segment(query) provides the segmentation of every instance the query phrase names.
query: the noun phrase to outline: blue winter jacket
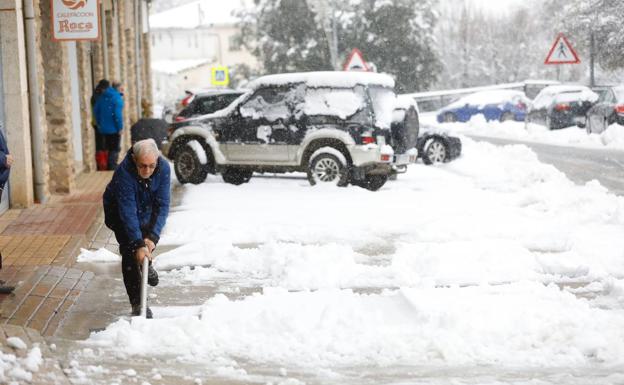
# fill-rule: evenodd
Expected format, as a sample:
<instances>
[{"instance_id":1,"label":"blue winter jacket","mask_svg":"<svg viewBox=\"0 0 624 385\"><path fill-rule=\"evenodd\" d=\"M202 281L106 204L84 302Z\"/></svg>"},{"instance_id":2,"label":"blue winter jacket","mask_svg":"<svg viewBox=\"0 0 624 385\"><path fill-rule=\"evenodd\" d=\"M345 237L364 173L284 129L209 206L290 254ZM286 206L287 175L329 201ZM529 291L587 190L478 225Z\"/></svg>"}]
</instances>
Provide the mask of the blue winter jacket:
<instances>
[{"instance_id":1,"label":"blue winter jacket","mask_svg":"<svg viewBox=\"0 0 624 385\"><path fill-rule=\"evenodd\" d=\"M116 233L117 239L122 239L119 246L128 247L133 251L145 245L144 239L149 237L156 245L160 238L160 234L166 222L169 210L170 196L170 167L168 163L161 155L158 159L157 166L152 175L149 179L142 179L139 175L130 149L121 163L116 169L103 195L103 201L105 216L105 224Z\"/></svg>"},{"instance_id":2,"label":"blue winter jacket","mask_svg":"<svg viewBox=\"0 0 624 385\"><path fill-rule=\"evenodd\" d=\"M3 188L7 181L8 181L10 172L10 168L6 166L6 157L9 153L7 143L4 134L0 130L0 188Z\"/></svg>"},{"instance_id":3,"label":"blue winter jacket","mask_svg":"<svg viewBox=\"0 0 624 385\"><path fill-rule=\"evenodd\" d=\"M109 87L98 97L93 109L98 130L101 134L115 134L120 132L123 127L123 110L124 102L121 94L114 87Z\"/></svg>"}]
</instances>

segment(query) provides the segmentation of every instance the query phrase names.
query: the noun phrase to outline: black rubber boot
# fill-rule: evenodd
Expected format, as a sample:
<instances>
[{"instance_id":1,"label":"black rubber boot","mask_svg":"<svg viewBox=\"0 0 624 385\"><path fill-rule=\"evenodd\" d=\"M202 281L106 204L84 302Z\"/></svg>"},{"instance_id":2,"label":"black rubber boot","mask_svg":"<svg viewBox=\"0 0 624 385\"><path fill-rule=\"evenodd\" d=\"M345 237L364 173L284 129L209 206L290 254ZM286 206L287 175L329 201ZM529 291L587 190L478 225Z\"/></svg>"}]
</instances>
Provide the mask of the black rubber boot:
<instances>
[{"instance_id":1,"label":"black rubber boot","mask_svg":"<svg viewBox=\"0 0 624 385\"><path fill-rule=\"evenodd\" d=\"M131 315L134 316L140 316L141 314L141 304L132 306L132 311ZM148 319L152 319L153 317L153 315L151 309L148 307L147 306L146 313L146 318Z\"/></svg>"}]
</instances>

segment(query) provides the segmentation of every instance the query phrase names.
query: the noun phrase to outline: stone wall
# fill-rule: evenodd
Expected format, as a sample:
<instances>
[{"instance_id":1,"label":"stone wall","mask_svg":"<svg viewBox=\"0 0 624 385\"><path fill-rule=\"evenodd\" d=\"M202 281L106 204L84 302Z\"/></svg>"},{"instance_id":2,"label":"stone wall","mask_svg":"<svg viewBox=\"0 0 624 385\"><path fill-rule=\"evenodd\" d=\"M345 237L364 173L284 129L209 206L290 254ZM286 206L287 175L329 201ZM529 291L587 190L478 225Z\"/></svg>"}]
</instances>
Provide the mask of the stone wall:
<instances>
[{"instance_id":1,"label":"stone wall","mask_svg":"<svg viewBox=\"0 0 624 385\"><path fill-rule=\"evenodd\" d=\"M42 192L42 200L48 199L51 194L64 194L73 192L78 169L88 172L95 171L94 152L94 132L91 125L91 113L90 98L92 94L94 83L103 78L121 81L125 88L124 130L122 136L122 155L130 144L130 126L143 115L151 113L152 95L149 44L149 34L143 34L141 25L135 26L135 9L133 0L103 0L107 11L103 13L107 22L107 34L99 41L76 43L76 51L78 67L79 93L83 162L76 165L73 139L71 81L67 43L53 41L50 23L51 0L0 0L0 46L3 70L3 98L6 110L12 113L5 113L5 123L9 145L16 159L11 175L11 207L28 207L34 203L33 165L37 165L43 175L38 190ZM27 78L27 57L24 26L30 23L24 19L22 8L24 1L33 1L35 16L33 20L35 32L35 65L37 74L39 99L31 104L28 97L30 85ZM36 144L31 136L30 117L33 107L39 110L40 143L43 147L34 154L32 146ZM141 91L137 87L136 32L141 35ZM108 66L105 65L103 44L107 45Z\"/></svg>"},{"instance_id":2,"label":"stone wall","mask_svg":"<svg viewBox=\"0 0 624 385\"><path fill-rule=\"evenodd\" d=\"M10 202L12 207L26 207L33 204L32 162L30 136L30 125L28 105L28 97L24 25L21 1L9 0L0 0L0 45L2 65L2 78L4 107L5 109L4 120L7 136L7 144L15 159L10 176L11 193Z\"/></svg>"},{"instance_id":3,"label":"stone wall","mask_svg":"<svg viewBox=\"0 0 624 385\"><path fill-rule=\"evenodd\" d=\"M142 64L143 68L143 94L142 107L144 117L153 117L153 84L151 67L150 38L149 33L143 33L143 45L142 43L143 54Z\"/></svg>"},{"instance_id":4,"label":"stone wall","mask_svg":"<svg viewBox=\"0 0 624 385\"><path fill-rule=\"evenodd\" d=\"M41 30L41 51L46 60L45 73L45 103L46 117L48 124L48 143L50 174L49 183L51 192L64 194L71 193L75 186L75 172L72 137L71 99L69 65L66 43L53 42L51 29L48 23L43 24ZM43 0L40 4L41 20L50 20L50 0Z\"/></svg>"},{"instance_id":5,"label":"stone wall","mask_svg":"<svg viewBox=\"0 0 624 385\"><path fill-rule=\"evenodd\" d=\"M35 179L35 185L39 184L41 190L41 195L40 199L45 201L50 195L49 176L50 178L50 166L47 161L49 153L48 148L47 125L45 105L45 77L44 58L41 49L41 30L44 24L40 12L40 0L33 0L35 16L34 20L36 37L36 59L38 91L39 99L36 106L29 106L32 108L38 108L40 117L39 122L39 128L42 138L42 145L39 156L41 160L37 166L41 168L42 176L40 183Z\"/></svg>"},{"instance_id":6,"label":"stone wall","mask_svg":"<svg viewBox=\"0 0 624 385\"><path fill-rule=\"evenodd\" d=\"M79 42L77 45L78 67L80 83L80 109L82 126L81 126L83 149L83 172L89 172L96 171L95 156L95 132L92 126L92 110L90 100L94 88L94 84L91 73L90 58L90 52L91 42Z\"/></svg>"},{"instance_id":7,"label":"stone wall","mask_svg":"<svg viewBox=\"0 0 624 385\"><path fill-rule=\"evenodd\" d=\"M131 52L128 51L128 46L126 29L127 17L127 2L123 2L117 2L118 22L119 49L120 61L120 77L118 80L124 85L124 91L127 91L127 88L131 86L128 76L128 63L130 59ZM124 95L124 129L122 133L122 154L129 146L130 142L129 129L131 122L130 111L131 113L131 104L129 99L129 95Z\"/></svg>"}]
</instances>

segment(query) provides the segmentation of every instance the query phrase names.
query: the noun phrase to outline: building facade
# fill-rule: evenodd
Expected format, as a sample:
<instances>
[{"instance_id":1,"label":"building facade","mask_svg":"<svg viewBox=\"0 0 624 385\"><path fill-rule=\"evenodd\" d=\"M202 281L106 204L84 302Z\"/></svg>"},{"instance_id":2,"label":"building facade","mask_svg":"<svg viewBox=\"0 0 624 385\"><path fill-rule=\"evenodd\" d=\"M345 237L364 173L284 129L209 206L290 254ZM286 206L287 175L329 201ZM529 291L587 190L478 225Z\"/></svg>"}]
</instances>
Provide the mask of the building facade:
<instances>
[{"instance_id":1,"label":"building facade","mask_svg":"<svg viewBox=\"0 0 624 385\"><path fill-rule=\"evenodd\" d=\"M251 69L258 69L260 65L256 57L240 43L239 37L240 31L238 18L234 14L238 10L249 6L250 1L239 0L228 2L196 1L150 16L150 47L152 58L152 70L154 74L155 103L162 105L171 105L179 98L184 96L184 90L189 90L215 87L211 82L212 68L226 66L232 76L237 66L244 65Z\"/></svg>"},{"instance_id":2,"label":"building facade","mask_svg":"<svg viewBox=\"0 0 624 385\"><path fill-rule=\"evenodd\" d=\"M151 115L152 91L148 21L149 2L145 0L100 0L98 4L100 17L100 39L93 41L53 41L52 36L52 0L0 0L0 125L6 136L10 150L15 158L8 189L10 206L17 208L31 207L35 202L44 202L53 194L70 194L75 188L76 179L81 172L95 172L95 132L91 124L90 98L95 84L102 78L120 81L124 87L124 128L122 136L122 150L128 148L130 143L130 125L142 117ZM0 210L7 208L6 203Z\"/></svg>"}]
</instances>

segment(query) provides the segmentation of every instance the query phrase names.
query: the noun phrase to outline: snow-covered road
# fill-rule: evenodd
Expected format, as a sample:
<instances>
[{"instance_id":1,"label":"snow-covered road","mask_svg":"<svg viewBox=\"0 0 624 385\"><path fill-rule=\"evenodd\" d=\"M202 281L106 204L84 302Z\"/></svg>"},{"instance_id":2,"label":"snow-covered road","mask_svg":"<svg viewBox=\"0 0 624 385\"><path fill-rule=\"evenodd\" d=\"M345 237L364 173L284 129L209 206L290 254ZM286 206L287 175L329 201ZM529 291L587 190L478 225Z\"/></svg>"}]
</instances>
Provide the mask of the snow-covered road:
<instances>
[{"instance_id":1,"label":"snow-covered road","mask_svg":"<svg viewBox=\"0 0 624 385\"><path fill-rule=\"evenodd\" d=\"M125 357L175 357L178 362L201 363L207 378L223 377L244 382L263 382L252 368L261 367L290 383L364 383L360 376L371 377L370 383L405 383L429 371L438 373L422 383L444 383L451 377L464 379L460 383L507 383L536 377L544 383L613 383L624 366L624 201L595 182L578 187L553 167L539 162L533 152L523 145L500 147L463 138L464 154L454 162L436 166L417 164L375 193L356 187L341 188L311 187L302 176L257 176L244 186L225 185L217 176L203 184L182 186L182 203L172 210L161 244L180 246L158 257L156 267L161 273L161 285L152 292L191 286L221 286L223 294L196 299L194 307L153 306L155 320L122 319L90 337L87 352ZM485 377L466 373L487 368ZM252 293L228 296L229 292Z\"/></svg>"}]
</instances>

